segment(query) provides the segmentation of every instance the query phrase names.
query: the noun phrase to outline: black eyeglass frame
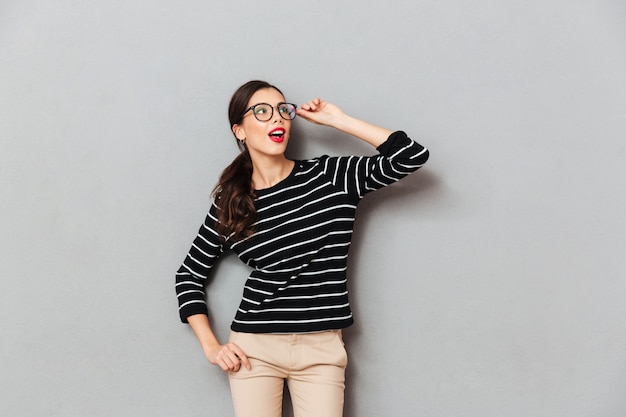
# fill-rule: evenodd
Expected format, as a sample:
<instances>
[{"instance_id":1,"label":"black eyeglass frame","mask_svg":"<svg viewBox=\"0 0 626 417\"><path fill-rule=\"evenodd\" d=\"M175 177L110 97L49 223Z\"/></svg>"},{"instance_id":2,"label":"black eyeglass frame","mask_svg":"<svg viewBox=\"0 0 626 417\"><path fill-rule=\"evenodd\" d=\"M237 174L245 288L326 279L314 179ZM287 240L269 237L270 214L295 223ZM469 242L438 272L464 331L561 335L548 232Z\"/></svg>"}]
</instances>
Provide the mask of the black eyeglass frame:
<instances>
[{"instance_id":1,"label":"black eyeglass frame","mask_svg":"<svg viewBox=\"0 0 626 417\"><path fill-rule=\"evenodd\" d=\"M246 113L252 110L252 113L257 120L262 122L266 122L271 120L273 116L274 110L275 107L268 103L258 103L251 106L242 113L242 119L246 114ZM257 106L264 105L268 106L271 110L270 117L266 120L260 120L254 110ZM281 102L276 105L276 109L278 110L278 107L282 105L288 105L293 106L294 110L293 113L293 117L289 117L291 113L288 113L288 117L286 117L279 111L278 113L280 117L286 120L293 120L296 116L296 111L297 107L295 104L286 102Z\"/></svg>"}]
</instances>

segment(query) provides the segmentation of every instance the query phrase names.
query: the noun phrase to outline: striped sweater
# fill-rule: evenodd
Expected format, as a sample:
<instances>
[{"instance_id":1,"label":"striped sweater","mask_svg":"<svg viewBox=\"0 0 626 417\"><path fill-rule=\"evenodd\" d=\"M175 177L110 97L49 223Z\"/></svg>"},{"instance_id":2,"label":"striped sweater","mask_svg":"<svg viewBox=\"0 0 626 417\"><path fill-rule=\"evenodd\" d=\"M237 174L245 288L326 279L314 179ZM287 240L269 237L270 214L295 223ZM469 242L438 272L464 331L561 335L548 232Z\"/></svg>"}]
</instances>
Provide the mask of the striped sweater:
<instances>
[{"instance_id":1,"label":"striped sweater","mask_svg":"<svg viewBox=\"0 0 626 417\"><path fill-rule=\"evenodd\" d=\"M221 241L215 229L217 207L213 203L183 263L176 274L176 287L181 321L186 322L189 315L208 313L205 297L205 284L209 273L216 260L225 249L233 250L243 262L253 268L244 286L242 299L231 326L233 331L255 333L302 333L344 328L352 324L353 319L348 299L346 273L348 253L354 226L356 205L367 193L392 183L421 167L428 160L428 150L407 137L404 132L395 132L378 148L379 154L371 157L332 157L326 156L304 161L297 161L290 175L275 186L257 191L255 203L258 214L253 236L237 241Z\"/></svg>"}]
</instances>

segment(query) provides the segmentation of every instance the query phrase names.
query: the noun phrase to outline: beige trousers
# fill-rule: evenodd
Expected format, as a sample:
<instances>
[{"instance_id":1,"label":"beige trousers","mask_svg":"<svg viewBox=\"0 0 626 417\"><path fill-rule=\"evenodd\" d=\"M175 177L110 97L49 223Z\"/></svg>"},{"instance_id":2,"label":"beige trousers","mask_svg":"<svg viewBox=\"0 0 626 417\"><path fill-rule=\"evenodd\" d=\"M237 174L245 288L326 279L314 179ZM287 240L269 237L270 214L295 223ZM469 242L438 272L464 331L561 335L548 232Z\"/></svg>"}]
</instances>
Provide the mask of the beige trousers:
<instances>
[{"instance_id":1,"label":"beige trousers","mask_svg":"<svg viewBox=\"0 0 626 417\"><path fill-rule=\"evenodd\" d=\"M235 417L280 417L282 413L282 404L284 383L287 382L294 412L294 417L343 417L345 371L347 358L340 329L318 333L294 334L258 334L231 332L230 340L239 346L247 355L251 364L250 371L242 366L239 371L229 373L229 378L235 413Z\"/></svg>"}]
</instances>

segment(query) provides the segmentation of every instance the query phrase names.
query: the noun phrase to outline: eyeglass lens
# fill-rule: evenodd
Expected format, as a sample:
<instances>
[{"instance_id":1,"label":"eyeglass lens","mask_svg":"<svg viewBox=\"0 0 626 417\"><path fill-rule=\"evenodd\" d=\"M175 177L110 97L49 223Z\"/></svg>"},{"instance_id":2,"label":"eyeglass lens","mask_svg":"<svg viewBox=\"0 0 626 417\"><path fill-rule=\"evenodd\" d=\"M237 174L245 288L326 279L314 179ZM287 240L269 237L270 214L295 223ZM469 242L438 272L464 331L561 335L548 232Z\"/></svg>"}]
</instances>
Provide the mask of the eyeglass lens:
<instances>
[{"instance_id":1,"label":"eyeglass lens","mask_svg":"<svg viewBox=\"0 0 626 417\"><path fill-rule=\"evenodd\" d=\"M265 103L261 103L253 106L253 113L257 120L262 121L268 121L272 118L273 114L273 106ZM296 115L296 109L294 105L289 103L280 103L277 107L278 112L280 116L284 119L288 120L292 120Z\"/></svg>"}]
</instances>

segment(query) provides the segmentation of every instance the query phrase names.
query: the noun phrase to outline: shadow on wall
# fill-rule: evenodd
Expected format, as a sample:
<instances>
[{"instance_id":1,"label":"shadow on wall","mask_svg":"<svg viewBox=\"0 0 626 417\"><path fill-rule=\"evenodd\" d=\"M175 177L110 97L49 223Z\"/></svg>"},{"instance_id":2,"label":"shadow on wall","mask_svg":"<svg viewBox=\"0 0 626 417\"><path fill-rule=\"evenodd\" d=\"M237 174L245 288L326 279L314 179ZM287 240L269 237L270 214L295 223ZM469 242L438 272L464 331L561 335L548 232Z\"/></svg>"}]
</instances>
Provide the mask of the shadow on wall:
<instances>
[{"instance_id":1,"label":"shadow on wall","mask_svg":"<svg viewBox=\"0 0 626 417\"><path fill-rule=\"evenodd\" d=\"M367 333L372 337L375 330L367 327L366 323L358 318L362 316L359 301L359 285L352 277L359 275L362 242L367 239L368 231L373 225L372 223L383 218L377 214L383 211L392 213L398 209L405 210L407 206L416 216L420 216L421 209L430 199L430 195L435 194L440 187L440 179L426 167L392 185L367 195L359 205L355 233L351 247L348 275L351 307L356 322L344 333L344 339L349 355L351 346L357 346L363 342L361 336ZM356 405L359 401L359 390L355 389L351 381L357 379L358 369L359 364L353 363L347 367L346 376L345 417L354 417L358 409ZM366 305L364 309L371 308Z\"/></svg>"}]
</instances>

